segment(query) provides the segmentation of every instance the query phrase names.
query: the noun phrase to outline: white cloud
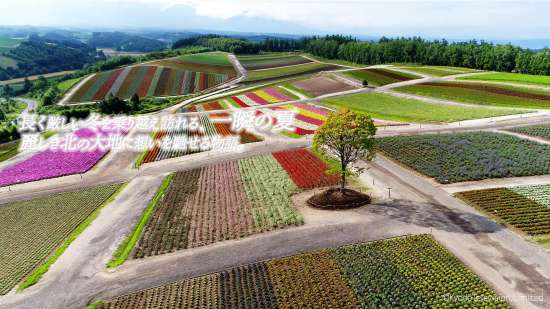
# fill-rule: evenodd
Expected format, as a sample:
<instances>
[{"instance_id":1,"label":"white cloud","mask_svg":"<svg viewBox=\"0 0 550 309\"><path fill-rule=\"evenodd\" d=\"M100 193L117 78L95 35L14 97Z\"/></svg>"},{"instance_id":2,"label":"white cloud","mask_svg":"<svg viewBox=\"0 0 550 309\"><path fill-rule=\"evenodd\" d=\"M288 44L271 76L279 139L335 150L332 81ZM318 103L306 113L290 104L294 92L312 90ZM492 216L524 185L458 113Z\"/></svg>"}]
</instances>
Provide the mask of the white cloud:
<instances>
[{"instance_id":1,"label":"white cloud","mask_svg":"<svg viewBox=\"0 0 550 309\"><path fill-rule=\"evenodd\" d=\"M163 18L184 5L192 7L196 15L222 20L240 16L264 18L293 23L321 31L342 32L367 34L406 35L417 34L435 36L462 36L466 37L493 36L514 36L520 38L549 36L550 30L550 22L547 17L550 7L550 1L538 0L486 0L482 1L468 0L328 0L191 0L22 0L13 1L7 0L11 3L2 5L3 23L18 24L67 24L85 26L108 26L133 25L142 22L144 26L157 26L174 27L189 26L183 21L179 23ZM136 16L133 7L142 7L149 13ZM254 25L250 25L250 31L254 31Z\"/></svg>"}]
</instances>

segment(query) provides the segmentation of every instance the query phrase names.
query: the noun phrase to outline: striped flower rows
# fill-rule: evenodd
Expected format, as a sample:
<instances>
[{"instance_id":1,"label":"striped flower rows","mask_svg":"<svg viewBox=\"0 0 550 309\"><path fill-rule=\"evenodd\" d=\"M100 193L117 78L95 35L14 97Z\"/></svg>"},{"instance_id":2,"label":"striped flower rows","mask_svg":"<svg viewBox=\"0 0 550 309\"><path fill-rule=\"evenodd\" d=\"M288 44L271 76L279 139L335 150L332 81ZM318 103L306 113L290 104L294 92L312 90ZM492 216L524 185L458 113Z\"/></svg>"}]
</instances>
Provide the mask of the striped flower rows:
<instances>
[{"instance_id":1,"label":"striped flower rows","mask_svg":"<svg viewBox=\"0 0 550 309\"><path fill-rule=\"evenodd\" d=\"M328 115L329 111L313 104L303 103L289 103L288 105L272 106L266 106L257 112L256 115L266 114L274 119L277 118L276 111L286 111L290 110L296 113L290 129L281 133L290 137L298 137L309 134L313 134L318 127L324 123ZM263 106L265 105L290 101L292 100L275 87L269 87L258 90L222 99L218 101L211 102L194 105L186 108L182 111L189 112L223 110L235 110L243 108Z\"/></svg>"},{"instance_id":2,"label":"striped flower rows","mask_svg":"<svg viewBox=\"0 0 550 309\"><path fill-rule=\"evenodd\" d=\"M141 307L154 308L360 308L511 308L497 293L459 260L429 235L410 236L302 253L292 256L264 261L228 269L224 271L190 279L118 297L101 303L100 309L121 309Z\"/></svg>"},{"instance_id":3,"label":"striped flower rows","mask_svg":"<svg viewBox=\"0 0 550 309\"><path fill-rule=\"evenodd\" d=\"M134 252L134 259L163 254L177 250L203 246L222 241L239 238L276 229L302 224L302 218L293 205L291 196L305 189L336 184L338 179L324 173L328 167L322 161L307 150L300 149L250 157L234 161L220 162L196 169L177 172L163 197L155 206L154 212ZM284 160L291 157L296 158L300 165L294 167ZM308 174L312 176L309 182L305 182L300 176Z\"/></svg>"},{"instance_id":4,"label":"striped flower rows","mask_svg":"<svg viewBox=\"0 0 550 309\"><path fill-rule=\"evenodd\" d=\"M188 112L192 111L196 108L197 109L203 108L205 110L229 110L255 106L259 106L263 105L283 102L292 100L290 98L277 89L272 87L268 87L238 95L225 98L218 101L198 104L183 109L183 111Z\"/></svg>"},{"instance_id":5,"label":"striped flower rows","mask_svg":"<svg viewBox=\"0 0 550 309\"><path fill-rule=\"evenodd\" d=\"M209 150L209 146L205 148L200 146L196 149L187 148L185 149L163 149L160 145L163 139L179 137L184 137L188 139L209 137L212 140L218 138L225 138L233 136L239 136L239 143L244 144L261 141L261 138L251 133L245 131L238 133L231 130L229 123L219 122L214 122L211 120L220 117L230 117L227 113L210 114L201 114L199 117L201 130L192 132L187 129L186 130L176 129L168 131L159 131L154 133L154 147L146 152L144 155L142 163L148 163L178 157Z\"/></svg>"},{"instance_id":6,"label":"striped flower rows","mask_svg":"<svg viewBox=\"0 0 550 309\"><path fill-rule=\"evenodd\" d=\"M137 65L95 74L88 80L69 98L68 102L84 102L97 101L101 100L110 94L122 98L130 98L133 94L137 94L141 97L151 96L171 96L188 94L208 89L225 82L231 78L229 75L225 74L198 72L171 68L161 66L141 65Z\"/></svg>"},{"instance_id":7,"label":"striped flower rows","mask_svg":"<svg viewBox=\"0 0 550 309\"><path fill-rule=\"evenodd\" d=\"M480 209L528 235L537 235L550 234L550 185L535 185L506 188L496 188L481 190L462 192L458 193L457 196L474 207Z\"/></svg>"}]
</instances>

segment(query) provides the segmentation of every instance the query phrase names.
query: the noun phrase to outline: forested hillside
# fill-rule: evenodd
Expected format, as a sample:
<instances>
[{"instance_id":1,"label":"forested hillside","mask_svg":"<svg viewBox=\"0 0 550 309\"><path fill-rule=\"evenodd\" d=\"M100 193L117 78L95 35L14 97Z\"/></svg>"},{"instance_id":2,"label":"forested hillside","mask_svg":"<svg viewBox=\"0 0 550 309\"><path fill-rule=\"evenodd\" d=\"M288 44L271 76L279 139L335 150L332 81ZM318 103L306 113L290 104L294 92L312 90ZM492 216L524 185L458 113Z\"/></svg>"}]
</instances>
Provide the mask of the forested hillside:
<instances>
[{"instance_id":1,"label":"forested hillside","mask_svg":"<svg viewBox=\"0 0 550 309\"><path fill-rule=\"evenodd\" d=\"M91 46L100 48L101 47L113 48L118 51L137 52L150 52L160 50L166 47L166 44L158 40L119 32L94 32L88 43Z\"/></svg>"},{"instance_id":2,"label":"forested hillside","mask_svg":"<svg viewBox=\"0 0 550 309\"><path fill-rule=\"evenodd\" d=\"M82 68L84 64L94 62L98 56L95 49L85 44L74 41L60 41L46 40L37 36L31 36L29 40L21 42L21 44L15 48L5 52L3 55L17 61L17 68L0 68L0 80L4 80L21 77L48 73L51 72L62 71Z\"/></svg>"}]
</instances>

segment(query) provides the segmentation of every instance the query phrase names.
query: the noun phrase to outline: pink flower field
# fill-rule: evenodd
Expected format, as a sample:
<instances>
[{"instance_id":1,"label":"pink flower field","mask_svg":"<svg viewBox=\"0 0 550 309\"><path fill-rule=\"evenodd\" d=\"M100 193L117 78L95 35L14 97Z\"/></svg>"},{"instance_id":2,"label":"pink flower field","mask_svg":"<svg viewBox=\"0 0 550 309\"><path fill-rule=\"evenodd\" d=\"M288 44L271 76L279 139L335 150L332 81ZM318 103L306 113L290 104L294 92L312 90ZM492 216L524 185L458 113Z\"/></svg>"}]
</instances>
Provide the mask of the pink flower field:
<instances>
[{"instance_id":1,"label":"pink flower field","mask_svg":"<svg viewBox=\"0 0 550 309\"><path fill-rule=\"evenodd\" d=\"M0 187L8 186L23 183L52 178L70 175L84 173L88 171L99 161L106 155L108 151L99 149L87 152L67 152L60 150L51 150L47 149L39 152L27 159L6 167L0 171ZM72 133L79 138L91 138L95 136L96 132L90 129L82 128ZM100 128L96 131L105 136L108 132Z\"/></svg>"}]
</instances>

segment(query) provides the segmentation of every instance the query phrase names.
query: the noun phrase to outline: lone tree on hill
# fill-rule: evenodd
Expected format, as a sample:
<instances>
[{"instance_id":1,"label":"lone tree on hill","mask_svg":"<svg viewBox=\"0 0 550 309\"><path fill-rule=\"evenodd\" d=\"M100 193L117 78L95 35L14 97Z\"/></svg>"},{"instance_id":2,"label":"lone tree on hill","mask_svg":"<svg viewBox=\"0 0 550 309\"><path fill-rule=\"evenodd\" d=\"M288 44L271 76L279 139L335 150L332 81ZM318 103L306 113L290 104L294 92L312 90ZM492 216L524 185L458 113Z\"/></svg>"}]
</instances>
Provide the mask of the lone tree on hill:
<instances>
[{"instance_id":1,"label":"lone tree on hill","mask_svg":"<svg viewBox=\"0 0 550 309\"><path fill-rule=\"evenodd\" d=\"M375 155L375 140L376 128L373 121L369 115L356 113L346 109L342 109L335 113L330 114L326 122L319 128L315 134L313 142L313 148L318 152L328 159L335 156L340 162L339 166L333 168L330 172L341 173L341 178L340 191L343 192L346 188L346 176L360 173L364 170L356 168L354 172L348 168L349 165L361 158L367 161L371 161Z\"/></svg>"}]
</instances>

